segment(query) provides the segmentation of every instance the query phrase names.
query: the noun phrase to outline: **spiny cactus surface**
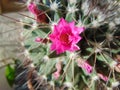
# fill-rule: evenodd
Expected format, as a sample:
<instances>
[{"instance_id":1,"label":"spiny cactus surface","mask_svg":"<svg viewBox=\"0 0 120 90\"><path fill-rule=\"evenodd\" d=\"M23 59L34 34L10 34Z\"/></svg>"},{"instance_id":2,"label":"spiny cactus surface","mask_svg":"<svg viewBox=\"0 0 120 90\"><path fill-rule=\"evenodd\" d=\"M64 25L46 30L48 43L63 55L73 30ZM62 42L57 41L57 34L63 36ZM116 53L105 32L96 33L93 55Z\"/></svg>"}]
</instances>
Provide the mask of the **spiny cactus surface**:
<instances>
[{"instance_id":1,"label":"spiny cactus surface","mask_svg":"<svg viewBox=\"0 0 120 90\"><path fill-rule=\"evenodd\" d=\"M110 90L114 89L116 90L120 89L119 87L120 75L119 76L120 70L120 63L119 65L120 59L120 5L119 1L115 0L39 0L29 0L27 3L28 10L30 11L31 15L23 20L22 21L24 29L21 33L21 44L24 48L23 51L25 56L24 63L29 60L29 69L26 71L31 71L35 78L27 79L32 81L33 89L38 90L53 90Z\"/></svg>"}]
</instances>

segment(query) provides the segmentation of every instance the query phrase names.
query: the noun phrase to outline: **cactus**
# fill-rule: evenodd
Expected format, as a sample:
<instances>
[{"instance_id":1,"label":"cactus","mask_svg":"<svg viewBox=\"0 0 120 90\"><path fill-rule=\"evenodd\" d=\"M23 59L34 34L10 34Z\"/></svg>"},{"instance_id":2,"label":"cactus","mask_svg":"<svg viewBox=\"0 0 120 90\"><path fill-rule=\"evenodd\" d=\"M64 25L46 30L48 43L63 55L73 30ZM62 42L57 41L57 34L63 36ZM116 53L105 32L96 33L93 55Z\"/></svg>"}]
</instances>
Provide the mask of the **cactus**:
<instances>
[{"instance_id":1,"label":"cactus","mask_svg":"<svg viewBox=\"0 0 120 90\"><path fill-rule=\"evenodd\" d=\"M120 16L119 18L120 10L120 5L119 1L115 0L42 0L38 1L34 0L28 0L27 6L32 16L21 21L24 28L21 33L22 34L21 38L21 44L24 48L23 50L25 57L23 61L25 64L28 60L29 63L23 67L27 66L27 70L32 72L33 77L29 78L27 82L30 80L34 89L37 90L43 90L47 87L47 90L99 90L111 90L113 89L118 90L119 86L120 74L119 76L120 71L119 67L120 53Z\"/></svg>"}]
</instances>

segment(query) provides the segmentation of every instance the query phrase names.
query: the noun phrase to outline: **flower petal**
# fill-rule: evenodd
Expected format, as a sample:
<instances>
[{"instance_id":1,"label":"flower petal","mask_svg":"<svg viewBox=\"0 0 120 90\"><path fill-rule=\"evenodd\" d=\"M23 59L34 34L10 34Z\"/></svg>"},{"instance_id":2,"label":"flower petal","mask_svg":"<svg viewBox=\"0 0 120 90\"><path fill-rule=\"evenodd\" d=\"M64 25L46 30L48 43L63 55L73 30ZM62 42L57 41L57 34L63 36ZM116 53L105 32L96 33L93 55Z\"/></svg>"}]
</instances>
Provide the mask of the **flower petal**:
<instances>
[{"instance_id":1,"label":"flower petal","mask_svg":"<svg viewBox=\"0 0 120 90\"><path fill-rule=\"evenodd\" d=\"M53 75L55 79L58 79L60 77L60 73L58 72L54 72Z\"/></svg>"},{"instance_id":2,"label":"flower petal","mask_svg":"<svg viewBox=\"0 0 120 90\"><path fill-rule=\"evenodd\" d=\"M72 52L80 49L77 45L75 45L71 47L70 51Z\"/></svg>"},{"instance_id":3,"label":"flower petal","mask_svg":"<svg viewBox=\"0 0 120 90\"><path fill-rule=\"evenodd\" d=\"M102 80L107 81L108 81L108 77L103 75L103 74L98 73L98 75Z\"/></svg>"}]
</instances>

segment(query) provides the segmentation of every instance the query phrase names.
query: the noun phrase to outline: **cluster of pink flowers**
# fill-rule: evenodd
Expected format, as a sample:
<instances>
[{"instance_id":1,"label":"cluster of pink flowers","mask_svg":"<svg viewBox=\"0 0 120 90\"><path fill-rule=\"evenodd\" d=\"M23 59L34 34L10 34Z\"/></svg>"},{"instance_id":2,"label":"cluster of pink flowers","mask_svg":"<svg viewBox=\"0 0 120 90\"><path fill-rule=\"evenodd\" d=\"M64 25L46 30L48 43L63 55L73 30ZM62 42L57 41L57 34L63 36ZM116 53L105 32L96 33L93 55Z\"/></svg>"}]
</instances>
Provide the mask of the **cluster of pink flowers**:
<instances>
[{"instance_id":1,"label":"cluster of pink flowers","mask_svg":"<svg viewBox=\"0 0 120 90\"><path fill-rule=\"evenodd\" d=\"M31 2L28 6L28 10L33 14L34 14L35 18L37 21L38 22L45 22L43 23L47 22L47 18L45 14L42 10L39 10L35 3Z\"/></svg>"},{"instance_id":2,"label":"cluster of pink flowers","mask_svg":"<svg viewBox=\"0 0 120 90\"><path fill-rule=\"evenodd\" d=\"M84 30L84 28L82 27L76 27L75 24L74 20L73 22L68 22L62 18L61 18L58 23L57 25L54 25L54 29L53 31L49 36L50 40L52 41L51 50L55 50L57 53L58 54L62 53L66 51L71 51L71 52L81 49L76 45L81 39L81 38L79 34L83 32Z\"/></svg>"}]
</instances>

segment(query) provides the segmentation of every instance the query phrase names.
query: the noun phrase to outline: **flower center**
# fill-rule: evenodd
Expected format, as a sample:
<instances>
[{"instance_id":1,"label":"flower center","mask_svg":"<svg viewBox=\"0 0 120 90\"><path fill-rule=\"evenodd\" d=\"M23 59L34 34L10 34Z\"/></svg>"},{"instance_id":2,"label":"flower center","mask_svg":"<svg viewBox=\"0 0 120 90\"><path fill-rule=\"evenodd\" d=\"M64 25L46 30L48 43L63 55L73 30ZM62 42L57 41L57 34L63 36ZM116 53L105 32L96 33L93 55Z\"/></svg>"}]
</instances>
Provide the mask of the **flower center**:
<instances>
[{"instance_id":1,"label":"flower center","mask_svg":"<svg viewBox=\"0 0 120 90\"><path fill-rule=\"evenodd\" d=\"M66 44L67 43L68 45L69 41L69 37L68 34L64 34L64 33L60 35L60 38L59 38L62 43Z\"/></svg>"}]
</instances>

